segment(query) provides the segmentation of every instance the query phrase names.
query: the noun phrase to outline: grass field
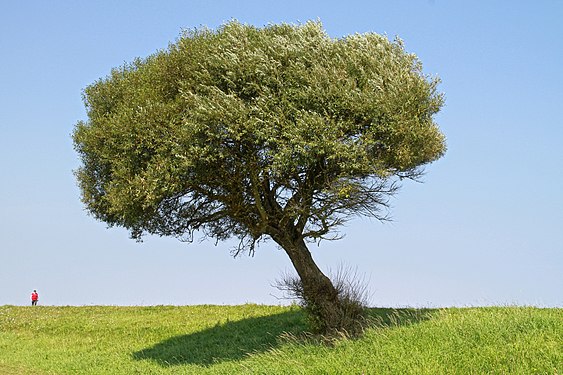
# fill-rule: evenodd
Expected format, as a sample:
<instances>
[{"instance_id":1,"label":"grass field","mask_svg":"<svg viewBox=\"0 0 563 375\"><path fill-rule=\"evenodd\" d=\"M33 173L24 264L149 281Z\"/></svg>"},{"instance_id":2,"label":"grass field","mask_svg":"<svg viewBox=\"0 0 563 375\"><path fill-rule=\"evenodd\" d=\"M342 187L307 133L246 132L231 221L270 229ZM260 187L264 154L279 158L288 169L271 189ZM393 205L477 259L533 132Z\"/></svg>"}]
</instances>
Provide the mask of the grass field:
<instances>
[{"instance_id":1,"label":"grass field","mask_svg":"<svg viewBox=\"0 0 563 375\"><path fill-rule=\"evenodd\" d=\"M341 338L326 342L306 335L304 316L298 307L243 305L229 306L80 307L26 307L0 306L0 375L29 374L33 375L56 374L348 374L563 374L563 309L542 309L526 307L443 309L371 309L370 313L375 322L360 339Z\"/></svg>"}]
</instances>

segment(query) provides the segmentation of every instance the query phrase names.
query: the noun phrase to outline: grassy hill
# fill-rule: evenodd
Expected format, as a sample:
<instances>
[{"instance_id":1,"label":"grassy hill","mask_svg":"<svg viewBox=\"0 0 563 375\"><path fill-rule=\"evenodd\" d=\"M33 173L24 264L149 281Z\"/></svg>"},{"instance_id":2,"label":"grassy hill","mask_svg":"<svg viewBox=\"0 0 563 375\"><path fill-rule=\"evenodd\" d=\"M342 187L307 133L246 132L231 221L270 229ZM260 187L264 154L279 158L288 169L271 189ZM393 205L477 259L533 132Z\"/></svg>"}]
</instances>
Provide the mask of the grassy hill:
<instances>
[{"instance_id":1,"label":"grassy hill","mask_svg":"<svg viewBox=\"0 0 563 375\"><path fill-rule=\"evenodd\" d=\"M26 307L0 306L0 374L232 374L435 374L563 374L563 309L543 309L522 307L443 309L371 309L370 313L377 322L359 339L340 339L321 343L318 339L304 335L305 323L302 312L296 307L244 305L240 306L130 307Z\"/></svg>"}]
</instances>

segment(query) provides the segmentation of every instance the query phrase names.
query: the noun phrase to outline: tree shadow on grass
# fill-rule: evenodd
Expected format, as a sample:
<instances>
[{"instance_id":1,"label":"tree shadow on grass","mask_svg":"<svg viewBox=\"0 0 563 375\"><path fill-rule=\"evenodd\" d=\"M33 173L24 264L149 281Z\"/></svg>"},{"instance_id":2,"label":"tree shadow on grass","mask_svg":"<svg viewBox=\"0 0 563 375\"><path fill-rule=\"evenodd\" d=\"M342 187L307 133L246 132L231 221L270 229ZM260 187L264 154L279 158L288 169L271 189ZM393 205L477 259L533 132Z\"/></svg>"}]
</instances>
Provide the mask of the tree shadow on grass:
<instances>
[{"instance_id":1,"label":"tree shadow on grass","mask_svg":"<svg viewBox=\"0 0 563 375\"><path fill-rule=\"evenodd\" d=\"M187 364L194 364L202 366L209 366L220 362L240 360L252 353L263 352L276 346L279 337L284 333L299 334L306 329L305 319L302 312L297 310L267 316L250 318L238 321L224 323L190 334L173 337L163 341L149 348L131 354L135 360L151 360L164 367Z\"/></svg>"},{"instance_id":2,"label":"tree shadow on grass","mask_svg":"<svg viewBox=\"0 0 563 375\"><path fill-rule=\"evenodd\" d=\"M306 321L303 311L295 310L274 315L250 318L238 321L224 323L198 332L169 338L149 348L133 353L132 357L136 360L151 360L164 367L188 364L207 366L223 362L241 360L250 354L264 352L275 347L281 343L280 336L287 336L297 340L302 336L307 343L317 342L320 346L326 341L320 340L310 340L312 336L306 335ZM404 309L370 308L368 314L370 326L379 329L385 329L414 324L431 319L436 309Z\"/></svg>"}]
</instances>

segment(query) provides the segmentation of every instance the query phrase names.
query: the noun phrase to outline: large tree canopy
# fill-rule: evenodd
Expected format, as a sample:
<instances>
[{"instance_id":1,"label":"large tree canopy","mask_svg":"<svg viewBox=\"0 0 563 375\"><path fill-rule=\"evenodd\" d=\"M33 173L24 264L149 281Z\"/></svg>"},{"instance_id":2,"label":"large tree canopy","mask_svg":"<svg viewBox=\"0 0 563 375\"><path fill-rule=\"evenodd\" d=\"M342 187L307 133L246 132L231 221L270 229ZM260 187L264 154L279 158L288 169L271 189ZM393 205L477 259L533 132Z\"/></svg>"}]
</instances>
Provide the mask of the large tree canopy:
<instances>
[{"instance_id":1,"label":"large tree canopy","mask_svg":"<svg viewBox=\"0 0 563 375\"><path fill-rule=\"evenodd\" d=\"M165 50L112 71L110 75L87 87L84 93L88 119L77 124L72 138L83 163L76 173L84 202L90 214L112 226L126 227L137 240L145 233L191 239L194 231L220 240L235 236L241 240L238 251L245 249L253 251L255 242L269 236L286 250L304 283L309 266L299 264L298 254L311 258L304 242L334 236L336 228L352 215L366 215L382 219L389 194L395 191L397 179L417 176L424 165L441 157L445 150L444 137L432 119L444 102L436 88L438 80L424 74L416 56L406 52L400 40L392 41L375 33L357 34L335 39L328 36L320 23L312 22L297 26L285 24L257 28L232 21L214 31L206 29L187 32Z\"/></svg>"}]
</instances>

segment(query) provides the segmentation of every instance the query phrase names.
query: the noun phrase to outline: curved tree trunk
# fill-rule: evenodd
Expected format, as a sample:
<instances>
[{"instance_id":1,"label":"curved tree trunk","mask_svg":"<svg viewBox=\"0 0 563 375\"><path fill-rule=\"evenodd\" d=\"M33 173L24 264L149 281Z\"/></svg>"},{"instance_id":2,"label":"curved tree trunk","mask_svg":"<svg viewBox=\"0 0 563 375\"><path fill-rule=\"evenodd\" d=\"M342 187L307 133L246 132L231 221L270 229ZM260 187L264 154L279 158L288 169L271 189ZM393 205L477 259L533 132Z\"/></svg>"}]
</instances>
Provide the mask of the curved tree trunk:
<instances>
[{"instance_id":1,"label":"curved tree trunk","mask_svg":"<svg viewBox=\"0 0 563 375\"><path fill-rule=\"evenodd\" d=\"M329 278L320 270L314 261L310 252L304 240L299 236L272 236L275 242L279 244L285 251L289 257L298 274L302 284L303 297L310 313L315 321L312 328L322 333L327 333L341 328L341 319L342 305L336 289Z\"/></svg>"}]
</instances>

